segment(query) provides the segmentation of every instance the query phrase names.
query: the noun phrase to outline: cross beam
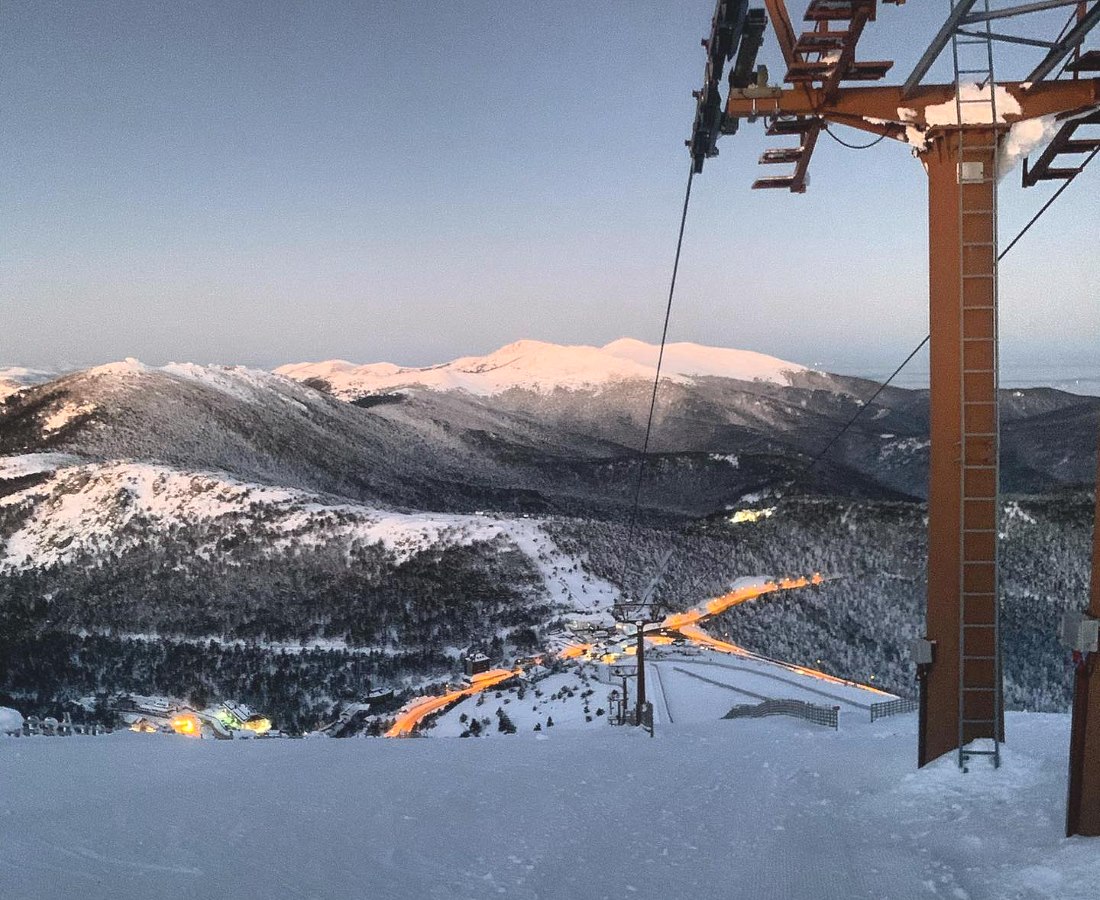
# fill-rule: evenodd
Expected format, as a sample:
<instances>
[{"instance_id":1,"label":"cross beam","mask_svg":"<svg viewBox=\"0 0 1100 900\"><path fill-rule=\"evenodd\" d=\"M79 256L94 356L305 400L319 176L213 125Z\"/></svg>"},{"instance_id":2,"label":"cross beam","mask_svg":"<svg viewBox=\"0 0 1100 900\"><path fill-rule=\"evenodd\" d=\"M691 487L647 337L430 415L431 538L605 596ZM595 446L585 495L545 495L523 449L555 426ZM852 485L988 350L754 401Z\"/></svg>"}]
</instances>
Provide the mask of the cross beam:
<instances>
[{"instance_id":1,"label":"cross beam","mask_svg":"<svg viewBox=\"0 0 1100 900\"><path fill-rule=\"evenodd\" d=\"M932 113L954 115L954 84L920 86L907 96L904 87L891 85L840 88L833 102L827 102L825 92L820 89L794 90L731 90L726 105L726 115L732 117L765 116L817 116L847 124L843 119L851 117L929 127L928 112L930 107L942 107ZM1073 111L1084 111L1100 104L1100 79L1082 79L1070 81L1040 82L1025 90L1024 83L999 83L1019 106L1019 112L1001 108L1005 124L1027 119Z\"/></svg>"},{"instance_id":2,"label":"cross beam","mask_svg":"<svg viewBox=\"0 0 1100 900\"><path fill-rule=\"evenodd\" d=\"M961 0L954 7L949 16L920 59L903 86L903 94L907 96L912 94L933 65L950 40L956 29L975 5L976 0Z\"/></svg>"},{"instance_id":3,"label":"cross beam","mask_svg":"<svg viewBox=\"0 0 1100 900\"><path fill-rule=\"evenodd\" d=\"M1055 43L1047 55L1032 72L1028 77L1027 81L1037 83L1049 76L1056 66L1060 63L1081 44L1085 37L1100 21L1100 2L1096 2L1079 20L1063 39Z\"/></svg>"}]
</instances>

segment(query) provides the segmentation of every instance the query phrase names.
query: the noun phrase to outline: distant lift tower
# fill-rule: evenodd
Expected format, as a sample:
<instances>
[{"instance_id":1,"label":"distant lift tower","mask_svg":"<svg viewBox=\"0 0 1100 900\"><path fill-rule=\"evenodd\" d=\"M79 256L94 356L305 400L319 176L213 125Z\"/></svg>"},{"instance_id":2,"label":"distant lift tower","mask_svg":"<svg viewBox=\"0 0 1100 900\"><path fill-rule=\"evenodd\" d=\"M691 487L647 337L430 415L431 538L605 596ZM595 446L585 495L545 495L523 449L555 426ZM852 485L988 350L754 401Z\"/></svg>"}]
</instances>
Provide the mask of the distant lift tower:
<instances>
[{"instance_id":1,"label":"distant lift tower","mask_svg":"<svg viewBox=\"0 0 1100 900\"><path fill-rule=\"evenodd\" d=\"M919 765L957 749L961 766L969 756L985 754L998 764L1003 731L998 584L998 480L997 177L1002 144L1014 124L1045 116L1075 129L1079 121L1093 122L1100 105L1100 79L1079 77L1095 69L1096 51L1081 54L1081 43L1100 18L1100 0L1035 0L994 5L993 0L955 0L944 24L904 84L851 87L845 83L880 81L894 65L889 61L857 61L855 48L866 25L876 19L877 0L809 0L805 9L806 30L796 34L784 0L763 0L766 9L748 10L748 0L719 0L706 48L709 57L690 144L694 174L716 153L718 135L736 132L740 119L765 119L768 134L795 137L797 146L765 150L759 163L793 165L788 174L759 178L752 187L805 192L809 160L821 131L834 122L910 144L928 174L931 397L927 635L933 658L926 668ZM992 44L1009 41L1043 56L1023 82L996 82ZM1048 40L1002 33L1003 23L1060 7L1067 8L1071 20L1059 37ZM1025 171L1025 182L1072 177L1078 169L1051 165L1058 153L1082 154L1097 143L1069 133L1056 150ZM754 68L757 49L769 17L786 67L785 87L770 87L765 67ZM949 46L954 70L953 83L926 85L922 79ZM725 62L732 62L725 105L718 96Z\"/></svg>"}]
</instances>

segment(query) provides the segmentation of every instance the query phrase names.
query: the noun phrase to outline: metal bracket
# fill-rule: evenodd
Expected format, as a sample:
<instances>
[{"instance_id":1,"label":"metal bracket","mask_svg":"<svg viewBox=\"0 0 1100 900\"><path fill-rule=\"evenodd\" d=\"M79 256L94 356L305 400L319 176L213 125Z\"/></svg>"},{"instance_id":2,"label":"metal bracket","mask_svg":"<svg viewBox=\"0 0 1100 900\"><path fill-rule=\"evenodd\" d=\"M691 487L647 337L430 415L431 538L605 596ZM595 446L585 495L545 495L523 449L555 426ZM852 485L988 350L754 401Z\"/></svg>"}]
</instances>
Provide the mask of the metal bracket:
<instances>
[{"instance_id":1,"label":"metal bracket","mask_svg":"<svg viewBox=\"0 0 1100 900\"><path fill-rule=\"evenodd\" d=\"M1071 651L1084 654L1098 652L1100 641L1100 620L1088 614L1074 611L1067 611L1063 616L1061 632L1062 643Z\"/></svg>"},{"instance_id":2,"label":"metal bracket","mask_svg":"<svg viewBox=\"0 0 1100 900\"><path fill-rule=\"evenodd\" d=\"M731 88L744 88L751 84L766 22L763 10L747 8L749 0L718 0L712 22L710 36L703 39L702 44L708 55L702 89L693 92L697 105L691 138L685 142L693 159L693 172L701 173L705 159L718 156L717 140L722 133L731 134L737 131L737 119L727 120L719 87L727 62L735 60L729 78Z\"/></svg>"},{"instance_id":3,"label":"metal bracket","mask_svg":"<svg viewBox=\"0 0 1100 900\"><path fill-rule=\"evenodd\" d=\"M923 638L918 638L910 641L910 654L912 661L918 665L930 665L934 660L936 642Z\"/></svg>"}]
</instances>

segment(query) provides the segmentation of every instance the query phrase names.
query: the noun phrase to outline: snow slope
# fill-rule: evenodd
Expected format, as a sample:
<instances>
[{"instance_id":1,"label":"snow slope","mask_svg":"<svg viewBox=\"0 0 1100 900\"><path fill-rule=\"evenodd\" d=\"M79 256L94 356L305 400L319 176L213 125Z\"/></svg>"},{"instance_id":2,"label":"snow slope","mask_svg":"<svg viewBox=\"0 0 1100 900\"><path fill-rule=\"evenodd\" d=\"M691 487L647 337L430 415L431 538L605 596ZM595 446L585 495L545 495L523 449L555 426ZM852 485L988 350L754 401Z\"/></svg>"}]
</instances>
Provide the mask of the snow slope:
<instances>
[{"instance_id":1,"label":"snow slope","mask_svg":"<svg viewBox=\"0 0 1100 900\"><path fill-rule=\"evenodd\" d=\"M1100 871L1096 840L1062 838L1068 722L1065 716L1008 714L1009 742L1000 771L979 762L964 776L950 757L916 772L914 715L829 730L786 719L744 720L661 727L653 740L632 728L528 733L501 740L202 741L126 732L99 738L0 739L0 880L5 898L140 898L158 896L381 898L388 900L638 898L711 900L1054 900L1093 896Z\"/></svg>"},{"instance_id":2,"label":"snow slope","mask_svg":"<svg viewBox=\"0 0 1100 900\"><path fill-rule=\"evenodd\" d=\"M302 381L317 379L325 381L336 396L355 397L417 387L441 391L459 390L475 395L490 396L514 389L548 393L558 389L572 390L595 389L626 380L653 380L659 347L632 339L620 339L599 348L588 346L566 346L531 340L516 341L484 357L464 357L445 364L419 368L383 363L356 366L343 360L285 365L275 372ZM757 379L787 385L787 374L808 371L805 367L754 352L708 347L690 343L668 344L661 372L670 381L688 383L695 377L710 376L752 381Z\"/></svg>"},{"instance_id":3,"label":"snow slope","mask_svg":"<svg viewBox=\"0 0 1100 900\"><path fill-rule=\"evenodd\" d=\"M853 687L827 683L761 659L745 659L696 647L650 647L646 668L650 699L655 705L655 720L659 725L716 722L735 705L754 705L766 699L794 699L821 706L838 707L844 727L867 720L871 704L896 699ZM545 729L549 719L558 730L606 728L610 691L621 691L621 683L604 664L580 663L564 672L552 674L536 682L521 681L519 685L503 686L466 698L439 715L426 733L433 737L457 737L467 730L470 718L481 720L485 737L505 737L498 725L498 710L502 711L521 734Z\"/></svg>"},{"instance_id":4,"label":"snow slope","mask_svg":"<svg viewBox=\"0 0 1100 900\"><path fill-rule=\"evenodd\" d=\"M247 483L220 472L181 471L164 466L133 462L80 464L75 457L53 453L0 457L0 482L32 473L50 473L46 482L0 497L0 508L30 506L30 512L6 541L0 540L0 568L63 562L84 551L119 552L144 536L126 531L127 523L142 519L167 534L175 524L245 515L250 528L262 521L283 537L272 545L272 551L335 539L345 542L380 543L402 560L431 546L462 544L504 536L534 562L544 581L546 595L556 608L582 614L604 615L618 593L607 583L586 573L575 558L562 553L533 519L435 513L402 513L351 503L338 502L308 492Z\"/></svg>"},{"instance_id":5,"label":"snow slope","mask_svg":"<svg viewBox=\"0 0 1100 900\"><path fill-rule=\"evenodd\" d=\"M22 729L24 721L24 717L16 710L8 707L0 706L0 735L15 735L20 733Z\"/></svg>"},{"instance_id":6,"label":"snow slope","mask_svg":"<svg viewBox=\"0 0 1100 900\"><path fill-rule=\"evenodd\" d=\"M789 373L810 371L806 367L752 351L710 347L688 342L674 342L666 345L661 370L685 376L710 376L749 381L760 380L783 384L789 381L785 376ZM659 352L659 346L633 339L623 338L606 345L600 349L605 354L632 361L655 370Z\"/></svg>"}]
</instances>

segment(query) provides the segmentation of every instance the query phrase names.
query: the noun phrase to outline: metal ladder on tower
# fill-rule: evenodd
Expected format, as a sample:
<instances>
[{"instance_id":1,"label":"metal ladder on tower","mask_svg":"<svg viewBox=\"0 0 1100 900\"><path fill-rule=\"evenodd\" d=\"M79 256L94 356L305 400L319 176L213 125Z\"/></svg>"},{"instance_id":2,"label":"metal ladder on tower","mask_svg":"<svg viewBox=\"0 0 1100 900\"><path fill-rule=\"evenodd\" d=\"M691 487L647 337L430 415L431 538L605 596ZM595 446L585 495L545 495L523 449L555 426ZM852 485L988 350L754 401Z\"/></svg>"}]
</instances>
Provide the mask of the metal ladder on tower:
<instances>
[{"instance_id":1,"label":"metal ladder on tower","mask_svg":"<svg viewBox=\"0 0 1100 900\"><path fill-rule=\"evenodd\" d=\"M998 586L999 470L999 436L997 332L997 172L999 136L991 27L988 17L977 30L957 30L952 40L959 150L959 248L960 260L959 311L963 351L961 361L961 476L959 656L958 764L965 770L968 758L987 755L999 767L1002 713L1000 632ZM978 0L988 14L991 0ZM965 127L989 122L989 129ZM961 0L950 0L953 10Z\"/></svg>"}]
</instances>

